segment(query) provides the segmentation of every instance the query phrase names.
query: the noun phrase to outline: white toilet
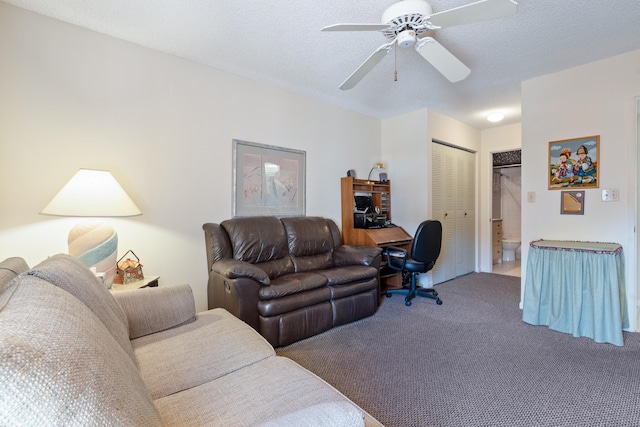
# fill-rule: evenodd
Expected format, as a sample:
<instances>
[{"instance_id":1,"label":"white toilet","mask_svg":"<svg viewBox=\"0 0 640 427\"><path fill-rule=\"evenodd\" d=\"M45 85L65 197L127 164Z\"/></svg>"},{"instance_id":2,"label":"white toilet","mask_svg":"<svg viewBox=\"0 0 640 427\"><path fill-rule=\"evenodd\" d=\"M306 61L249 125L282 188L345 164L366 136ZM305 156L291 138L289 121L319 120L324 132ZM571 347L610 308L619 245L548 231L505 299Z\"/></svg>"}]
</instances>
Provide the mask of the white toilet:
<instances>
[{"instance_id":1,"label":"white toilet","mask_svg":"<svg viewBox=\"0 0 640 427\"><path fill-rule=\"evenodd\" d=\"M517 240L506 239L502 239L502 261L516 261L516 249L520 248L521 242Z\"/></svg>"}]
</instances>

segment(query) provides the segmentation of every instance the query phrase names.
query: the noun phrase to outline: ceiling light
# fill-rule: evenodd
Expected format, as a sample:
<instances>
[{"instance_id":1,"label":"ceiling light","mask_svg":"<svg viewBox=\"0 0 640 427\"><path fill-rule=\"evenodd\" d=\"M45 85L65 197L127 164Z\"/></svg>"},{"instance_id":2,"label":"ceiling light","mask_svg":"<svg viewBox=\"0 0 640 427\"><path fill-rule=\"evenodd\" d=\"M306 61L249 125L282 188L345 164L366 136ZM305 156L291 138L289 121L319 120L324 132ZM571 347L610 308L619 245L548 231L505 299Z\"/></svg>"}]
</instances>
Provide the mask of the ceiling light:
<instances>
[{"instance_id":1,"label":"ceiling light","mask_svg":"<svg viewBox=\"0 0 640 427\"><path fill-rule=\"evenodd\" d=\"M500 122L504 117L504 113L497 111L498 112L494 112L490 113L487 117L487 120L494 123L496 122Z\"/></svg>"}]
</instances>

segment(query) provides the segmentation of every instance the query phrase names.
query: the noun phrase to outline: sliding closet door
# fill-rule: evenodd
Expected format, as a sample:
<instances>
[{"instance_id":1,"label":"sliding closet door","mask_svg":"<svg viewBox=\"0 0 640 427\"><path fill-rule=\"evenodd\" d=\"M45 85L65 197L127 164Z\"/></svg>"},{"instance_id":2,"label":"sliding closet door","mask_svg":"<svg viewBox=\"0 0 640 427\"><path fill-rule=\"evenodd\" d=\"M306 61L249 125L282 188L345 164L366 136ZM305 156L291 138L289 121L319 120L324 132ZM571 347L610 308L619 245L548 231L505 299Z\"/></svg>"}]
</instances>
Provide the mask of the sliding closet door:
<instances>
[{"instance_id":1,"label":"sliding closet door","mask_svg":"<svg viewBox=\"0 0 640 427\"><path fill-rule=\"evenodd\" d=\"M432 211L434 219L441 220L443 227L443 237L441 254L433 270L432 280L434 284L440 283L475 270L475 154L470 152L434 142L432 148Z\"/></svg>"}]
</instances>

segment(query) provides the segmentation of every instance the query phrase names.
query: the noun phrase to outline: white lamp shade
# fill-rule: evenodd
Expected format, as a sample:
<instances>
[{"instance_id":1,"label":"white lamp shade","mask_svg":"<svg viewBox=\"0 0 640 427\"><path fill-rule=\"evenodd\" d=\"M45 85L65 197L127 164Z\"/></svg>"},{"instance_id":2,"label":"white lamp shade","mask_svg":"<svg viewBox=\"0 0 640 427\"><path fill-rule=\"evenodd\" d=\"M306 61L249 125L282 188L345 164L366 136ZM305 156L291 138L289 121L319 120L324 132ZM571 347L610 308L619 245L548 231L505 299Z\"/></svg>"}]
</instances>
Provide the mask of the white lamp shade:
<instances>
[{"instance_id":1,"label":"white lamp shade","mask_svg":"<svg viewBox=\"0 0 640 427\"><path fill-rule=\"evenodd\" d=\"M120 217L141 215L141 212L125 191L115 179L110 172L98 170L80 169L71 179L45 207L41 212L41 214L67 216L94 217Z\"/></svg>"},{"instance_id":2,"label":"white lamp shade","mask_svg":"<svg viewBox=\"0 0 640 427\"><path fill-rule=\"evenodd\" d=\"M50 202L46 205L41 214L66 216L89 217L120 217L141 215L142 213L109 171L80 169ZM68 241L69 255L75 257L89 267L94 267L96 272L104 273L104 283L109 289L112 284L116 269L118 237L114 228L110 225L101 221L79 223L70 231Z\"/></svg>"}]
</instances>

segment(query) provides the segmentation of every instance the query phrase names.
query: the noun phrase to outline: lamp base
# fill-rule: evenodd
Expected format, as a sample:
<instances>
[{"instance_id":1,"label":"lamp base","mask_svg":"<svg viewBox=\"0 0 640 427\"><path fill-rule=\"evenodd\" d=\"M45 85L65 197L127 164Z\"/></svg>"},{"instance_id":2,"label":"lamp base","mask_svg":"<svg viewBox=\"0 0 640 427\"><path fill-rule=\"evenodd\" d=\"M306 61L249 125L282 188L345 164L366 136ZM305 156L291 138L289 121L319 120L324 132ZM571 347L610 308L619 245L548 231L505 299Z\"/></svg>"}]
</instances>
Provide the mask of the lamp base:
<instances>
[{"instance_id":1,"label":"lamp base","mask_svg":"<svg viewBox=\"0 0 640 427\"><path fill-rule=\"evenodd\" d=\"M85 221L75 225L69 232L68 241L68 251L70 255L76 258L89 267L95 267L96 272L105 274L104 281L105 285L108 289L112 287L116 269L118 237L114 228L109 224L103 221Z\"/></svg>"}]
</instances>

